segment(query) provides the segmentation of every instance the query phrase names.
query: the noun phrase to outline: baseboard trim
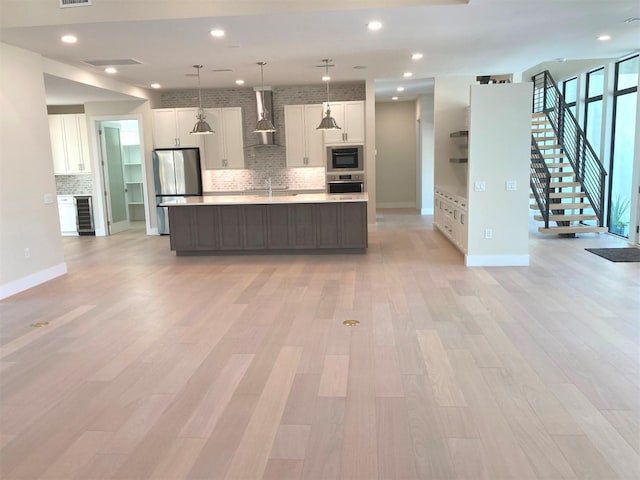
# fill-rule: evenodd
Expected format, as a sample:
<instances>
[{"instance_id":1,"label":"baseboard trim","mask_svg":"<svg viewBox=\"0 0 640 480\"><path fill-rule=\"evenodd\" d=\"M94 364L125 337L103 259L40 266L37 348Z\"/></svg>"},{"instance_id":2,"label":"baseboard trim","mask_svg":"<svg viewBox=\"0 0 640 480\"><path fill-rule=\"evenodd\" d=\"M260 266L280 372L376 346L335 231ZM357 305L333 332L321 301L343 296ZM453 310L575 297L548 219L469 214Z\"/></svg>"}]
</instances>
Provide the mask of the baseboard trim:
<instances>
[{"instance_id":1,"label":"baseboard trim","mask_svg":"<svg viewBox=\"0 0 640 480\"><path fill-rule=\"evenodd\" d=\"M434 213L434 208L422 208L421 211L421 215L433 215Z\"/></svg>"},{"instance_id":2,"label":"baseboard trim","mask_svg":"<svg viewBox=\"0 0 640 480\"><path fill-rule=\"evenodd\" d=\"M530 266L530 255L465 255L465 265L469 267L490 267L513 266Z\"/></svg>"},{"instance_id":3,"label":"baseboard trim","mask_svg":"<svg viewBox=\"0 0 640 480\"><path fill-rule=\"evenodd\" d=\"M67 266L65 262L59 264L11 282L4 284L0 286L0 300L1 300L31 288L63 275L67 273Z\"/></svg>"},{"instance_id":4,"label":"baseboard trim","mask_svg":"<svg viewBox=\"0 0 640 480\"><path fill-rule=\"evenodd\" d=\"M376 208L390 209L411 208L416 208L415 202L385 202L383 203L376 203Z\"/></svg>"}]
</instances>

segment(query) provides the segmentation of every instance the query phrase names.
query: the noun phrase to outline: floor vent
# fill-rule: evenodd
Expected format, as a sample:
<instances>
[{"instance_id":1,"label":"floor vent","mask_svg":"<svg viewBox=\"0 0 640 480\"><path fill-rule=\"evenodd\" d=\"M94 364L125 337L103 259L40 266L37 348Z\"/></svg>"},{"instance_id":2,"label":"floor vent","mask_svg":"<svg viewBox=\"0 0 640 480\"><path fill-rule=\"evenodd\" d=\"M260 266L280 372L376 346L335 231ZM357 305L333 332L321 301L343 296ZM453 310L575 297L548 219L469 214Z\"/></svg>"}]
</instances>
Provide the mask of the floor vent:
<instances>
[{"instance_id":1,"label":"floor vent","mask_svg":"<svg viewBox=\"0 0 640 480\"><path fill-rule=\"evenodd\" d=\"M60 8L78 7L83 6L91 6L92 4L92 0L59 0L59 4Z\"/></svg>"}]
</instances>

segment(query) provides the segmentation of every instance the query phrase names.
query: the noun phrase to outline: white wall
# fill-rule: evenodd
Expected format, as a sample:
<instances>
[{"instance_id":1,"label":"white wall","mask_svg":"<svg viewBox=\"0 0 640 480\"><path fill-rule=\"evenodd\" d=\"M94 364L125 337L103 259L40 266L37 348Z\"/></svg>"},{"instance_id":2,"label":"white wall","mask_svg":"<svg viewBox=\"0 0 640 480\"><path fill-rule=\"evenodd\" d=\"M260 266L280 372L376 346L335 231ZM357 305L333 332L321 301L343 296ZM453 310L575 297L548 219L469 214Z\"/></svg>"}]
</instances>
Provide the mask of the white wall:
<instances>
[{"instance_id":1,"label":"white wall","mask_svg":"<svg viewBox=\"0 0 640 480\"><path fill-rule=\"evenodd\" d=\"M434 212L434 187L435 183L434 174L434 97L431 93L430 95L423 95L419 97L417 107L417 116L419 121L418 142L419 148L418 155L419 169L418 167L417 205L422 215L432 215Z\"/></svg>"},{"instance_id":2,"label":"white wall","mask_svg":"<svg viewBox=\"0 0 640 480\"><path fill-rule=\"evenodd\" d=\"M468 224L468 246L466 260L468 266L529 265L528 243L530 147L531 125L530 105L533 91L531 82L514 84L471 85L470 108L469 144ZM517 191L507 191L505 185L507 179L517 182ZM474 191L475 182L484 182L486 191ZM492 229L492 239L485 238L485 229Z\"/></svg>"},{"instance_id":3,"label":"white wall","mask_svg":"<svg viewBox=\"0 0 640 480\"><path fill-rule=\"evenodd\" d=\"M436 77L434 84L434 148L435 154L434 173L436 185L459 188L466 187L467 172L464 164L450 164L449 159L452 155L460 156L455 150L456 146L448 135L452 132L466 129L466 110L469 105L469 86L476 83L475 76L456 76L454 77Z\"/></svg>"},{"instance_id":4,"label":"white wall","mask_svg":"<svg viewBox=\"0 0 640 480\"><path fill-rule=\"evenodd\" d=\"M39 55L0 42L0 57L2 61L0 72L0 150L0 299L66 273L57 208L55 183L45 96L43 72L43 58ZM44 204L44 195L51 195L52 203ZM30 258L25 258L24 248L29 248Z\"/></svg>"},{"instance_id":5,"label":"white wall","mask_svg":"<svg viewBox=\"0 0 640 480\"><path fill-rule=\"evenodd\" d=\"M376 207L381 208L416 208L416 107L415 102L404 102L392 102L376 103L376 184L377 196Z\"/></svg>"},{"instance_id":6,"label":"white wall","mask_svg":"<svg viewBox=\"0 0 640 480\"><path fill-rule=\"evenodd\" d=\"M366 163L365 167L366 189L368 195L367 216L368 225L376 224L376 199L377 195L376 186L376 122L375 93L375 86L373 80L366 80L365 110L365 155Z\"/></svg>"}]
</instances>

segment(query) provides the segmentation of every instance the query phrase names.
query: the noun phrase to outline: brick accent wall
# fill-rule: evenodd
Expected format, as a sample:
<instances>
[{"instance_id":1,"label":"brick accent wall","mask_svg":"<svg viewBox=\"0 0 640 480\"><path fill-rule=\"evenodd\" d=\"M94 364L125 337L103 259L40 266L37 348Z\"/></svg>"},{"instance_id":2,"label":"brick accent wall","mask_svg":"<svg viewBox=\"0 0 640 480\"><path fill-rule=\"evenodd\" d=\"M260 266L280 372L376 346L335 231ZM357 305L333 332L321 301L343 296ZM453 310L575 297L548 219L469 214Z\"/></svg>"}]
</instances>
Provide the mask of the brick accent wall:
<instances>
[{"instance_id":1,"label":"brick accent wall","mask_svg":"<svg viewBox=\"0 0 640 480\"><path fill-rule=\"evenodd\" d=\"M274 134L275 145L257 145L257 134L253 133L258 117L255 92L252 87L224 89L201 89L203 108L242 107L245 150L245 170L207 170L203 172L203 188L205 192L234 191L264 188L264 183L267 178L271 178L273 187L286 187L292 190L325 189L325 169L316 167L298 168L286 168L286 144L284 118L284 105L317 104L326 101L326 86L323 84L313 85L273 87L273 121L277 130ZM161 95L160 108L198 107L198 89L164 91ZM330 88L330 101L365 100L366 91L364 81L351 83L331 83Z\"/></svg>"}]
</instances>

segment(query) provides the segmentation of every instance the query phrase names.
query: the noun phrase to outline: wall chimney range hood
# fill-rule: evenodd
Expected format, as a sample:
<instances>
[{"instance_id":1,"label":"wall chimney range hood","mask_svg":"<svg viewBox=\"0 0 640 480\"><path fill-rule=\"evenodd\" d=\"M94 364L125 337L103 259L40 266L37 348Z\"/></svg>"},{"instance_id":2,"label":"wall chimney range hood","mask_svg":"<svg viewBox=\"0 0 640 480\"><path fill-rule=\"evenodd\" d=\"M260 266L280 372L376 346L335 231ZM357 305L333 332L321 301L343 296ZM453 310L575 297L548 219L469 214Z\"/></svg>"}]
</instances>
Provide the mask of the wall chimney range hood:
<instances>
[{"instance_id":1,"label":"wall chimney range hood","mask_svg":"<svg viewBox=\"0 0 640 480\"><path fill-rule=\"evenodd\" d=\"M270 87L254 87L256 95L256 99L258 116L258 120L262 119L264 114L273 124L273 93ZM275 145L273 132L260 132L255 134L257 139L256 144L259 145ZM262 109L264 104L264 110Z\"/></svg>"}]
</instances>

